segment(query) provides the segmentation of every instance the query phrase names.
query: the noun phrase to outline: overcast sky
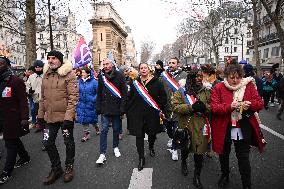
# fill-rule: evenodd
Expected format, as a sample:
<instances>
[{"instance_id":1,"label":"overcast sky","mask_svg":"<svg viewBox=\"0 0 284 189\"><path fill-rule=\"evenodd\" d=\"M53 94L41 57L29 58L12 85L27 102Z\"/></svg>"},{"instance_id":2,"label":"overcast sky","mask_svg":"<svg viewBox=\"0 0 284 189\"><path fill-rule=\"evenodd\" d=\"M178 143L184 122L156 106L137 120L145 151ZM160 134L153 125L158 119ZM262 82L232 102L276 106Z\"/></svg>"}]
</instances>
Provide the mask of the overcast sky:
<instances>
[{"instance_id":1,"label":"overcast sky","mask_svg":"<svg viewBox=\"0 0 284 189\"><path fill-rule=\"evenodd\" d=\"M201 2L205 2L206 0L201 1L199 0L108 0L108 2L111 2L113 6L126 24L131 28L135 43L137 51L140 52L140 45L142 41L148 40L152 40L156 45L154 52L157 53L161 51L163 45L175 42L177 35L177 26L182 20L184 18L191 14L196 14L192 10L194 9L195 11L200 13L206 9ZM93 14L93 7L89 6L84 7L84 11L80 13L80 16L85 17L85 22L80 25L78 32L84 35L87 41L90 41L92 38L91 25L86 21L91 18ZM76 1L71 1L71 10L78 12L78 10L75 5ZM214 0L210 0L213 2Z\"/></svg>"}]
</instances>

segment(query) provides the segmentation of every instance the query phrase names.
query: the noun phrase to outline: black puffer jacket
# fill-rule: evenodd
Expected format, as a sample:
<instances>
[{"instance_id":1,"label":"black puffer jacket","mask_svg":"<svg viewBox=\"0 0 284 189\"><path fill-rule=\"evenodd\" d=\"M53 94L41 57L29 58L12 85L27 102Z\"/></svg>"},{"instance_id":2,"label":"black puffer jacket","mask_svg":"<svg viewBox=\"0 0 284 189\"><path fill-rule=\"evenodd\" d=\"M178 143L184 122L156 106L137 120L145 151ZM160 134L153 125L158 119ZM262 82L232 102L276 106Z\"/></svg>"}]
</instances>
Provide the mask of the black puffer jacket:
<instances>
[{"instance_id":1,"label":"black puffer jacket","mask_svg":"<svg viewBox=\"0 0 284 189\"><path fill-rule=\"evenodd\" d=\"M96 103L96 108L97 114L110 115L121 115L125 113L126 102L127 94L127 89L125 79L122 73L113 69L111 73L106 75L103 70L99 76L98 83L98 91ZM121 94L121 98L116 97L105 85L102 78L102 74L105 74L106 77L120 92Z\"/></svg>"}]
</instances>

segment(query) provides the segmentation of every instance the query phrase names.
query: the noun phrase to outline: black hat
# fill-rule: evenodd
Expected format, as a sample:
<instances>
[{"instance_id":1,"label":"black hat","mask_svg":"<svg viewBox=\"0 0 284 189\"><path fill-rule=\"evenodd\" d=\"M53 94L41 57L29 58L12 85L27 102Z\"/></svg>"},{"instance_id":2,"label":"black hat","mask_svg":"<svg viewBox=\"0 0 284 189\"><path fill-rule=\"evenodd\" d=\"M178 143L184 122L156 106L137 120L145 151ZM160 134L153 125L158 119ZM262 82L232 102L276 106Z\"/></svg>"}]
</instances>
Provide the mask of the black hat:
<instances>
[{"instance_id":1,"label":"black hat","mask_svg":"<svg viewBox=\"0 0 284 189\"><path fill-rule=\"evenodd\" d=\"M157 62L156 60L156 64L160 65L162 69L163 67L163 62L160 60L158 60Z\"/></svg>"},{"instance_id":2,"label":"black hat","mask_svg":"<svg viewBox=\"0 0 284 189\"><path fill-rule=\"evenodd\" d=\"M3 56L0 56L0 61L7 64L9 66L11 66L11 62L10 61L7 57Z\"/></svg>"},{"instance_id":3,"label":"black hat","mask_svg":"<svg viewBox=\"0 0 284 189\"><path fill-rule=\"evenodd\" d=\"M47 57L50 56L54 56L58 58L61 63L63 63L63 57L64 55L59 51L53 50L49 52L48 51Z\"/></svg>"},{"instance_id":4,"label":"black hat","mask_svg":"<svg viewBox=\"0 0 284 189\"><path fill-rule=\"evenodd\" d=\"M254 76L253 66L250 64L245 64L243 67L244 71L246 76Z\"/></svg>"},{"instance_id":5,"label":"black hat","mask_svg":"<svg viewBox=\"0 0 284 189\"><path fill-rule=\"evenodd\" d=\"M36 60L33 64L34 67L43 67L44 65L44 63L40 60Z\"/></svg>"}]
</instances>

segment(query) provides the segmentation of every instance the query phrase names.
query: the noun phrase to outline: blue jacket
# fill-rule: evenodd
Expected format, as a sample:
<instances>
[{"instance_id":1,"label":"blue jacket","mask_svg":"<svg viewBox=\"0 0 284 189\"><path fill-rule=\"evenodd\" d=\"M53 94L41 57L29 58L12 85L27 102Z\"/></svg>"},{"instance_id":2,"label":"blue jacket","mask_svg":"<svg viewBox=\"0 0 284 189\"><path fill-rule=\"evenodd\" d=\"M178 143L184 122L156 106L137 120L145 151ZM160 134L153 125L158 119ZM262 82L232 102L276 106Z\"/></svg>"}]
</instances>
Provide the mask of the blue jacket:
<instances>
[{"instance_id":1,"label":"blue jacket","mask_svg":"<svg viewBox=\"0 0 284 189\"><path fill-rule=\"evenodd\" d=\"M92 77L85 81L82 79L79 80L79 100L76 108L77 116L77 122L83 124L92 124L97 123L98 120L96 112L96 100L97 94L98 82Z\"/></svg>"}]
</instances>

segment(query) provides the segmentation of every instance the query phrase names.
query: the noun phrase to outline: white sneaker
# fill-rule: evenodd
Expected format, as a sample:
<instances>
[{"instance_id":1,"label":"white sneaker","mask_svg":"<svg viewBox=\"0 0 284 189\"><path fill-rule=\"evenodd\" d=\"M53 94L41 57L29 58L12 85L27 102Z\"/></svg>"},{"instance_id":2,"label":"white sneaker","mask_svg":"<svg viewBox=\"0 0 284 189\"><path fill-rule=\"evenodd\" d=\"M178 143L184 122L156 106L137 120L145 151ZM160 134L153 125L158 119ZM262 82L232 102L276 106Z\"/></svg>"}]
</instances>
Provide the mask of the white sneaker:
<instances>
[{"instance_id":1,"label":"white sneaker","mask_svg":"<svg viewBox=\"0 0 284 189\"><path fill-rule=\"evenodd\" d=\"M118 147L114 148L114 151L115 157L120 157L121 155L121 154Z\"/></svg>"},{"instance_id":2,"label":"white sneaker","mask_svg":"<svg viewBox=\"0 0 284 189\"><path fill-rule=\"evenodd\" d=\"M172 150L172 160L174 161L178 161L178 154L177 150Z\"/></svg>"},{"instance_id":3,"label":"white sneaker","mask_svg":"<svg viewBox=\"0 0 284 189\"><path fill-rule=\"evenodd\" d=\"M168 148L171 148L172 146L172 140L174 139L169 139L167 145Z\"/></svg>"},{"instance_id":4,"label":"white sneaker","mask_svg":"<svg viewBox=\"0 0 284 189\"><path fill-rule=\"evenodd\" d=\"M270 107L275 107L275 104L274 103L270 103Z\"/></svg>"},{"instance_id":5,"label":"white sneaker","mask_svg":"<svg viewBox=\"0 0 284 189\"><path fill-rule=\"evenodd\" d=\"M96 164L104 164L104 161L106 161L106 158L104 154L100 154L100 155L97 161L96 160Z\"/></svg>"}]
</instances>

